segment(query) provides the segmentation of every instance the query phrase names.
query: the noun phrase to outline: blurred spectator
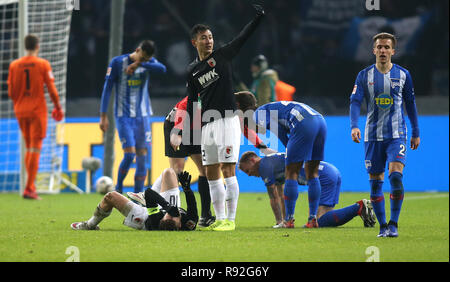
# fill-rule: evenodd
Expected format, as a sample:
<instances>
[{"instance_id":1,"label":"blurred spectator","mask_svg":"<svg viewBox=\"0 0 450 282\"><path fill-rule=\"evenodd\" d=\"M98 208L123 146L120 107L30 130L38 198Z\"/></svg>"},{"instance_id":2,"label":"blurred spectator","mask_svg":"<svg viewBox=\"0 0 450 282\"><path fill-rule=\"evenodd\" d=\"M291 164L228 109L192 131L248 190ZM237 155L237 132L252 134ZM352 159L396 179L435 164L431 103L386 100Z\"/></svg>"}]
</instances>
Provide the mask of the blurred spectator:
<instances>
[{"instance_id":1,"label":"blurred spectator","mask_svg":"<svg viewBox=\"0 0 450 282\"><path fill-rule=\"evenodd\" d=\"M341 97L335 100L346 104L357 71L373 62L372 57L358 58L358 45L370 44L371 36L382 29L389 29L399 37L399 48L393 61L409 68L415 81L416 95L448 95L448 17L448 1L430 0L381 0L380 10L367 11L363 0L278 0L264 2L267 17L236 58L234 65L235 71L246 85L250 85L253 80L248 69L252 58L259 54L264 54L281 77L297 88L296 97L315 96ZM154 40L159 48L156 56L167 62L168 68L166 76L153 80L151 94L157 96L183 96L185 68L195 55L187 42L188 30L194 23L201 22L209 24L214 32L216 46L220 46L240 30L252 15L252 9L248 2L239 0L213 1L192 0L188 1L161 1L127 0L124 23L124 49L133 49L142 37L148 37ZM69 45L68 78L68 100L80 97L100 97L108 59L110 0L105 0L81 1L81 10L72 14L71 36Z\"/></svg>"}]
</instances>

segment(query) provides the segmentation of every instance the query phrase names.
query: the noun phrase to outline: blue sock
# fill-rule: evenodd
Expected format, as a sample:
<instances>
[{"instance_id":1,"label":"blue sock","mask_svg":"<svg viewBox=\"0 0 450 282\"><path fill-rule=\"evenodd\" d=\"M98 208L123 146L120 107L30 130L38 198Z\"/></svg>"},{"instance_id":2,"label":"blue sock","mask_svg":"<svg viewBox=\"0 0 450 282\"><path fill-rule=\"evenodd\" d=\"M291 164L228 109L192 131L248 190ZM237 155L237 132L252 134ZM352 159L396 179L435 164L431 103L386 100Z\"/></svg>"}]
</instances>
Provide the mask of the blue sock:
<instances>
[{"instance_id":1,"label":"blue sock","mask_svg":"<svg viewBox=\"0 0 450 282\"><path fill-rule=\"evenodd\" d=\"M298 184L296 180L287 179L285 182L284 193L285 204L286 214L285 220L288 221L294 217L296 203L298 196Z\"/></svg>"},{"instance_id":2,"label":"blue sock","mask_svg":"<svg viewBox=\"0 0 450 282\"><path fill-rule=\"evenodd\" d=\"M124 157L121 162L119 166L118 173L118 177L117 181L116 188L115 190L120 193L122 193L123 187L123 180L124 180L135 157L135 153L124 153Z\"/></svg>"},{"instance_id":3,"label":"blue sock","mask_svg":"<svg viewBox=\"0 0 450 282\"><path fill-rule=\"evenodd\" d=\"M318 220L319 227L334 227L342 225L346 223L358 215L359 208L360 208L359 204L355 204L341 209L330 211L321 216Z\"/></svg>"},{"instance_id":4,"label":"blue sock","mask_svg":"<svg viewBox=\"0 0 450 282\"><path fill-rule=\"evenodd\" d=\"M135 179L134 192L137 193L142 192L143 190L144 185L147 173L146 164L146 155L140 155L136 156L136 166Z\"/></svg>"},{"instance_id":5,"label":"blue sock","mask_svg":"<svg viewBox=\"0 0 450 282\"><path fill-rule=\"evenodd\" d=\"M371 188L371 192L370 196L374 211L380 226L386 224L385 207L385 202L384 195L382 191L382 186L384 182L385 181L379 180L370 180Z\"/></svg>"},{"instance_id":6,"label":"blue sock","mask_svg":"<svg viewBox=\"0 0 450 282\"><path fill-rule=\"evenodd\" d=\"M402 180L403 176L401 173L397 172L392 172L389 177L391 186L390 200L391 206L390 204L391 212L391 218L390 220L396 223L398 222L399 217L404 196L404 190Z\"/></svg>"},{"instance_id":7,"label":"blue sock","mask_svg":"<svg viewBox=\"0 0 450 282\"><path fill-rule=\"evenodd\" d=\"M318 178L313 178L308 180L308 190L309 210L309 218L311 218L317 215L317 210L318 210L321 192L321 187L320 182Z\"/></svg>"}]
</instances>

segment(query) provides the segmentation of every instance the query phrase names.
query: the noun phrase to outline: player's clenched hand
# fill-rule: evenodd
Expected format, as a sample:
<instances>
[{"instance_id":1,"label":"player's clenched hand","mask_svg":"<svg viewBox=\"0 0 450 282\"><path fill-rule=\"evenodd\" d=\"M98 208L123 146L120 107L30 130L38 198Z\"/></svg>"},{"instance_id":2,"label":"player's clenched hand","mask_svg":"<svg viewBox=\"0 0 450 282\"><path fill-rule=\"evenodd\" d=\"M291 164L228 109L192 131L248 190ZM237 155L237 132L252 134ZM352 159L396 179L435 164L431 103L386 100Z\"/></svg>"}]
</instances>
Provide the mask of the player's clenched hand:
<instances>
[{"instance_id":1,"label":"player's clenched hand","mask_svg":"<svg viewBox=\"0 0 450 282\"><path fill-rule=\"evenodd\" d=\"M360 143L361 136L361 132L360 132L359 128L353 128L351 132L351 136L353 141L356 143Z\"/></svg>"},{"instance_id":2,"label":"player's clenched hand","mask_svg":"<svg viewBox=\"0 0 450 282\"><path fill-rule=\"evenodd\" d=\"M412 137L411 140L411 146L410 146L412 150L416 150L418 147L420 143L420 137Z\"/></svg>"},{"instance_id":3,"label":"player's clenched hand","mask_svg":"<svg viewBox=\"0 0 450 282\"><path fill-rule=\"evenodd\" d=\"M180 183L183 189L184 192L189 191L191 190L190 185L192 176L186 171L179 173L177 176Z\"/></svg>"},{"instance_id":4,"label":"player's clenched hand","mask_svg":"<svg viewBox=\"0 0 450 282\"><path fill-rule=\"evenodd\" d=\"M178 150L180 145L181 145L182 137L180 135L176 134L171 134L170 137L170 143L172 147L175 150L173 151L177 151Z\"/></svg>"},{"instance_id":5,"label":"player's clenched hand","mask_svg":"<svg viewBox=\"0 0 450 282\"><path fill-rule=\"evenodd\" d=\"M253 4L253 6L256 11L257 15L264 15L265 13L264 9L261 5L255 4Z\"/></svg>"},{"instance_id":6,"label":"player's clenched hand","mask_svg":"<svg viewBox=\"0 0 450 282\"><path fill-rule=\"evenodd\" d=\"M106 132L109 126L109 121L106 114L102 114L100 118L100 129L104 132Z\"/></svg>"}]
</instances>

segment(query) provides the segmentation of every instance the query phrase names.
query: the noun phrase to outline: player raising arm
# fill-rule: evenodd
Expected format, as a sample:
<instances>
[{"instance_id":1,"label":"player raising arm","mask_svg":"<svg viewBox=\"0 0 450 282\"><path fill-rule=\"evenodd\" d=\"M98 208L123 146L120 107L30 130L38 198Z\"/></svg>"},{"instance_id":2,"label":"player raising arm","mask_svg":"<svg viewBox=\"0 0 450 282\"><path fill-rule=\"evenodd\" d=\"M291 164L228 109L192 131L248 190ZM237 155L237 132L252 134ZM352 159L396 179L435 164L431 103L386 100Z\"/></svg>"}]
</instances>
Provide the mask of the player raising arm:
<instances>
[{"instance_id":1,"label":"player raising arm","mask_svg":"<svg viewBox=\"0 0 450 282\"><path fill-rule=\"evenodd\" d=\"M260 5L254 5L256 15L233 40L220 48L213 50L214 42L211 30L208 26L200 24L195 25L191 31L191 43L196 48L198 56L188 67L187 78L187 86L188 98L187 111L192 120L195 122L194 111L200 110L202 127L201 134L201 147L203 159L203 164L206 168L206 175L210 189L211 198L217 221L207 228L214 231L230 231L235 229L235 221L239 192L239 185L236 176L236 164L239 154L241 130L239 118L235 113L236 108L233 87L232 61L244 44L256 29L264 16L264 11ZM225 180L226 190L223 184Z\"/></svg>"},{"instance_id":2,"label":"player raising arm","mask_svg":"<svg viewBox=\"0 0 450 282\"><path fill-rule=\"evenodd\" d=\"M46 135L47 123L47 107L44 92L44 84L46 85L51 99L54 105L52 116L56 121L61 121L64 115L59 102L59 98L57 90L54 84L54 78L50 64L47 60L38 57L39 49L39 38L35 35L30 34L25 37L25 43L26 55L23 57L12 62L9 67L8 84L8 95L13 100L15 114L19 124L20 129L25 140L26 152L24 161L27 174L27 179L23 197L27 199L40 199L36 192L36 188L34 183L38 171L40 154L42 142Z\"/></svg>"},{"instance_id":3,"label":"player raising arm","mask_svg":"<svg viewBox=\"0 0 450 282\"><path fill-rule=\"evenodd\" d=\"M359 72L350 99L351 138L355 143L360 143L361 133L358 127L361 103L365 99L368 111L364 134L365 164L369 176L371 189L371 199L380 227L379 237L398 237L398 221L404 196L403 177L403 169L406 163L406 148L407 130L403 109L405 105L412 128L412 137L410 143L410 148L415 151L420 143L418 120L412 79L410 73L402 67L392 63L391 58L395 53L396 39L391 33L381 33L373 36L373 53L376 58L376 63ZM391 186L390 200L391 204L391 217L389 223L386 222L384 197L382 190L386 162L388 163L389 179Z\"/></svg>"}]
</instances>

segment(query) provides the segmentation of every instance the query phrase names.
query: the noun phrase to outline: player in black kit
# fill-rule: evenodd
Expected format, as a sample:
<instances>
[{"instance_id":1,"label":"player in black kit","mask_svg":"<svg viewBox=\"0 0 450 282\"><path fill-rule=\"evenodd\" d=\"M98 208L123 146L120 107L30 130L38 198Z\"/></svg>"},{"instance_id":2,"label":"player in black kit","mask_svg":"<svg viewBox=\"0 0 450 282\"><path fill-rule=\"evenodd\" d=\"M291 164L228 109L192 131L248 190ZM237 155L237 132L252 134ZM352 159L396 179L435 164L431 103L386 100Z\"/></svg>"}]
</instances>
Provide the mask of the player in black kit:
<instances>
[{"instance_id":1,"label":"player in black kit","mask_svg":"<svg viewBox=\"0 0 450 282\"><path fill-rule=\"evenodd\" d=\"M96 208L91 218L87 221L75 222L71 224L71 228L75 230L99 230L98 224L111 214L112 210L115 208L125 217L123 224L129 227L140 230L184 230L188 231L195 230L198 220L198 215L196 201L194 194L190 187L191 179L191 175L186 171L177 175L175 174L174 170L169 168L163 172L166 176L162 186L167 186L166 183L180 183L186 197L187 209L185 210L178 206L178 193L169 194L167 200L157 192L151 188L147 188L144 193L129 193L130 199L115 191L110 192L106 194ZM178 186L175 190L178 192Z\"/></svg>"},{"instance_id":2,"label":"player in black kit","mask_svg":"<svg viewBox=\"0 0 450 282\"><path fill-rule=\"evenodd\" d=\"M211 197L217 221L204 229L216 231L229 231L235 229L235 221L236 211L239 194L239 187L235 171L239 153L241 131L239 118L236 113L236 105L233 88L232 61L247 40L256 29L264 15L264 9L259 5L253 5L256 11L256 16L231 42L213 51L214 41L212 33L208 25L198 24L191 29L191 42L197 51L198 57L188 66L187 81L187 88L188 96L187 111L193 123L193 127L198 126L198 114L201 113L201 137L202 161L206 169L206 175L209 184ZM225 181L226 191L223 184L222 175Z\"/></svg>"}]
</instances>

